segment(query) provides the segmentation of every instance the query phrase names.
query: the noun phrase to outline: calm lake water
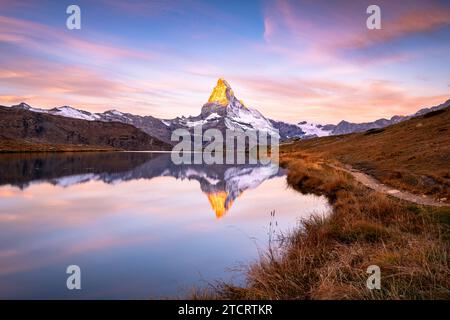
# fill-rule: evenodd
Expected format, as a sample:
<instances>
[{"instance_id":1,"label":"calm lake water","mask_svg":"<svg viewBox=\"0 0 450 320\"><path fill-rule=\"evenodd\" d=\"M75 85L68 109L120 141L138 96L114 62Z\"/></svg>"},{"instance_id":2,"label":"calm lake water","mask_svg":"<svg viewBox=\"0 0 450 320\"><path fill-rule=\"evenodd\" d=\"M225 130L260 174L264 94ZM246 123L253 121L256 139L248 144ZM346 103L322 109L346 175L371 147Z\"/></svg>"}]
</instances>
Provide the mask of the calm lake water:
<instances>
[{"instance_id":1,"label":"calm lake water","mask_svg":"<svg viewBox=\"0 0 450 320\"><path fill-rule=\"evenodd\" d=\"M76 299L85 298L139 299L182 296L194 286L200 287L220 279L242 284L243 276L240 272L230 270L257 260L260 253L268 247L270 232L287 232L298 226L298 220L313 214L327 214L329 207L325 198L312 195L303 195L287 187L284 172L273 165L263 166L238 165L234 166L203 166L199 165L177 166L171 163L169 154L117 152L111 153L34 154L0 154L0 298ZM81 269L81 290L68 290L66 286L66 267L77 264Z\"/></svg>"}]
</instances>

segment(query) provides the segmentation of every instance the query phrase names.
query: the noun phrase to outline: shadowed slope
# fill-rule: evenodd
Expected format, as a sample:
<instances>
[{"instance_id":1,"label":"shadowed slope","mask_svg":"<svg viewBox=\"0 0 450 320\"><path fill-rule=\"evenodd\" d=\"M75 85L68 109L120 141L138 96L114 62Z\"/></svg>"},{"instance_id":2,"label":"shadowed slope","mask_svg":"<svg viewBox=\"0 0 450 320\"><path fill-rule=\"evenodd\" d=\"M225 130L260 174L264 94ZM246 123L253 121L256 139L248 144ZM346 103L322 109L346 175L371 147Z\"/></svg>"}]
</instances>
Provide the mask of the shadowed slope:
<instances>
[{"instance_id":1,"label":"shadowed slope","mask_svg":"<svg viewBox=\"0 0 450 320\"><path fill-rule=\"evenodd\" d=\"M76 149L91 147L107 149L140 150L170 150L172 147L168 144L150 136L139 129L127 124L112 122L89 121L46 114L33 112L26 110L14 109L0 106L0 151L40 151L40 148L47 145L54 145L53 151L58 151L58 146L64 146L63 150L67 150L72 145Z\"/></svg>"}]
</instances>

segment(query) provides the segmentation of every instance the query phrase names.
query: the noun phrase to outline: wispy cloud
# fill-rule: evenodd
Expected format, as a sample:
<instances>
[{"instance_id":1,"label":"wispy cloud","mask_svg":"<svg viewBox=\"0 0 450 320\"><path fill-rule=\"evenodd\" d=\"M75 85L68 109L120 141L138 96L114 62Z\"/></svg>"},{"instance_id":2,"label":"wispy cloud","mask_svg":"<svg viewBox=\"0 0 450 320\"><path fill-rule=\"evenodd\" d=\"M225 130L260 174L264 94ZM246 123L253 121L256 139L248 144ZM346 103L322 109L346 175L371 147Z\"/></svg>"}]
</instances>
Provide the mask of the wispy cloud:
<instances>
[{"instance_id":1,"label":"wispy cloud","mask_svg":"<svg viewBox=\"0 0 450 320\"><path fill-rule=\"evenodd\" d=\"M92 70L83 67L39 60L28 60L23 58L19 61L11 62L0 71L0 81L5 84L33 92L37 90L43 94L60 93L89 96L107 96L114 97L120 92L131 92L132 88L121 83L107 78L103 75L97 73Z\"/></svg>"},{"instance_id":2,"label":"wispy cloud","mask_svg":"<svg viewBox=\"0 0 450 320\"><path fill-rule=\"evenodd\" d=\"M296 122L303 120L324 121L334 122L344 119L351 121L369 121L383 117L388 117L398 114L408 114L423 106L430 106L438 104L448 99L449 95L422 95L416 90L408 90L402 87L401 84L379 79L369 79L360 83L347 83L340 81L313 79L291 78L275 79L258 76L245 78L235 77L236 82L246 92L250 92L249 98L256 105L262 105L263 112L269 116L280 118L287 121ZM288 104L289 108L282 108Z\"/></svg>"},{"instance_id":3,"label":"wispy cloud","mask_svg":"<svg viewBox=\"0 0 450 320\"><path fill-rule=\"evenodd\" d=\"M19 46L53 55L58 55L63 57L67 57L71 54L100 59L113 59L130 58L147 60L155 58L156 54L141 50L88 40L78 37L73 33L69 33L62 28L57 29L35 22L4 16L0 16L0 42L8 43Z\"/></svg>"},{"instance_id":4,"label":"wispy cloud","mask_svg":"<svg viewBox=\"0 0 450 320\"><path fill-rule=\"evenodd\" d=\"M342 1L330 3L329 1L314 1L314 11L310 10L312 5L306 1L300 1L307 9L298 6L298 2L283 0L278 0L269 5L265 12L264 37L268 44L270 49L305 63L322 63L327 61L334 62L340 59L350 50L356 50L374 46L415 34L434 31L450 25L450 9L434 1L426 2L410 1L410 5L400 5L385 1L379 2L384 14L382 16L382 30L368 30L365 25L366 14L365 10L367 6L362 2L357 4L350 2ZM391 60L395 61L400 55L381 55L380 60L386 62ZM370 62L376 63L376 57L371 57ZM352 57L353 62L358 62L358 57ZM406 59L407 55L403 53L401 59Z\"/></svg>"},{"instance_id":5,"label":"wispy cloud","mask_svg":"<svg viewBox=\"0 0 450 320\"><path fill-rule=\"evenodd\" d=\"M70 105L94 111L103 111L112 107L130 112L167 118L198 113L218 77L225 77L232 85L239 98L261 110L267 116L293 122L307 119L333 123L342 119L362 121L398 113L411 113L420 106L437 103L448 94L448 78L444 67L450 63L449 35L441 31L450 29L450 6L443 1L434 0L378 1L382 9L382 30L366 30L368 0L356 1L345 0L333 1L288 0L211 2L198 0L168 1L133 1L105 0L93 3L82 2L83 19L88 19L79 33L64 29L64 10L57 14L37 5L24 16L13 1L0 0L4 10L0 16L0 104L16 103L22 100L38 106ZM33 1L20 1L24 5L34 5Z\"/></svg>"},{"instance_id":6,"label":"wispy cloud","mask_svg":"<svg viewBox=\"0 0 450 320\"><path fill-rule=\"evenodd\" d=\"M431 32L444 27L450 25L450 10L444 7L436 5L425 5L424 7L420 8L413 7L412 9L407 9L403 12L399 13L396 18L388 19L383 20L383 28L374 32L367 30L364 32L349 37L349 39L344 40L338 45L344 48L358 48L371 46L415 34Z\"/></svg>"}]
</instances>

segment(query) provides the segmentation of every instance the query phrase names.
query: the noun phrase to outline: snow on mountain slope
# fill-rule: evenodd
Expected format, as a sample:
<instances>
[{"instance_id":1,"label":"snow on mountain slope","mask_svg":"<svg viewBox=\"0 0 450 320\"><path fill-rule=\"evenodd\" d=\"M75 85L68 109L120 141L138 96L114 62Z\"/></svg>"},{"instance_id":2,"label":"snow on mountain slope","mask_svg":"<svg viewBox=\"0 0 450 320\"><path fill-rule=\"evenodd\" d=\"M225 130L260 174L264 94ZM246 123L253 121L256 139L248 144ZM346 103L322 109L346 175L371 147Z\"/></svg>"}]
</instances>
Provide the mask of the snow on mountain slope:
<instances>
[{"instance_id":1,"label":"snow on mountain slope","mask_svg":"<svg viewBox=\"0 0 450 320\"><path fill-rule=\"evenodd\" d=\"M187 120L184 122L185 125L189 127L195 127L200 125L204 125L212 121L215 121L221 118L222 117L218 114L216 113L212 113L209 115L204 119L197 120L193 121Z\"/></svg>"},{"instance_id":2,"label":"snow on mountain slope","mask_svg":"<svg viewBox=\"0 0 450 320\"><path fill-rule=\"evenodd\" d=\"M232 89L226 80L222 79L219 79L207 103L202 107L202 114L213 114L217 110L224 115L224 123L227 129L234 130L240 129L246 131L252 130L268 132L267 133L272 136L279 136L278 131L273 127L272 123L261 114L258 110L245 106L241 101L236 98ZM220 112L221 110L225 110L225 112Z\"/></svg>"},{"instance_id":3,"label":"snow on mountain slope","mask_svg":"<svg viewBox=\"0 0 450 320\"><path fill-rule=\"evenodd\" d=\"M238 101L230 105L227 111L227 115L226 124L229 129L234 129L239 128L245 131L248 130L255 130L264 131L271 135L278 136L278 132L272 125L260 112L255 109L249 107L245 107Z\"/></svg>"},{"instance_id":4,"label":"snow on mountain slope","mask_svg":"<svg viewBox=\"0 0 450 320\"><path fill-rule=\"evenodd\" d=\"M66 117L70 118L81 119L91 121L99 120L102 118L98 114L94 114L86 111L76 109L69 106L62 106L64 107L60 107L49 110L44 113L46 113L54 115Z\"/></svg>"},{"instance_id":5,"label":"snow on mountain slope","mask_svg":"<svg viewBox=\"0 0 450 320\"><path fill-rule=\"evenodd\" d=\"M306 121L301 121L297 126L302 129L302 130L305 134L305 136L312 136L314 135L318 137L327 136L331 134L332 130L326 131L328 130L324 130L323 126L319 124L310 123Z\"/></svg>"},{"instance_id":6,"label":"snow on mountain slope","mask_svg":"<svg viewBox=\"0 0 450 320\"><path fill-rule=\"evenodd\" d=\"M71 118L87 120L90 121L101 120L101 116L98 114L91 113L87 111L76 109L69 106L64 106L51 109L46 109L34 108L25 103L21 103L18 105L12 106L12 107L39 113L43 113Z\"/></svg>"},{"instance_id":7,"label":"snow on mountain slope","mask_svg":"<svg viewBox=\"0 0 450 320\"><path fill-rule=\"evenodd\" d=\"M168 127L170 126L170 120L163 122L162 120L149 116L134 115L129 113L124 113L117 110L109 110L102 113L93 113L67 106L50 109L45 109L33 108L23 102L22 104L11 106L14 108L26 110L34 112L43 113L75 119L80 119L89 121L118 122L132 125L148 134L165 142L170 143L170 131Z\"/></svg>"},{"instance_id":8,"label":"snow on mountain slope","mask_svg":"<svg viewBox=\"0 0 450 320\"><path fill-rule=\"evenodd\" d=\"M23 103L21 103L17 105L14 105L11 107L16 108L26 110L34 112L44 112L48 111L43 109L37 108L31 107L31 106L27 104L22 102Z\"/></svg>"}]
</instances>

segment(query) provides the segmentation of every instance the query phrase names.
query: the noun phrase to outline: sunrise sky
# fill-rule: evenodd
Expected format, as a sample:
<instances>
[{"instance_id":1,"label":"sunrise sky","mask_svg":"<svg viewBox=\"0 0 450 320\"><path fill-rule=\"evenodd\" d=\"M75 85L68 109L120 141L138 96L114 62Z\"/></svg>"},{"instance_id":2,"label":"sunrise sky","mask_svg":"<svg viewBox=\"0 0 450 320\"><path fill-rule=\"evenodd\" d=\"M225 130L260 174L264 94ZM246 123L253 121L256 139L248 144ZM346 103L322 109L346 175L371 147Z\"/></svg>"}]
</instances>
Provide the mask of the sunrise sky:
<instances>
[{"instance_id":1,"label":"sunrise sky","mask_svg":"<svg viewBox=\"0 0 450 320\"><path fill-rule=\"evenodd\" d=\"M409 114L422 107L438 104L450 98L450 1L315 1L311 0L297 1L278 0L270 1L196 1L192 0L124 1L30 1L0 0L0 105L10 105L23 101L37 107L49 108L66 105L97 112L113 109L139 114L166 118L199 114L218 78L223 77L231 84L237 97L272 118L296 123L303 120L332 124L344 119L351 121L368 121L397 114ZM382 30L367 30L366 25L366 9L371 3L381 6ZM82 30L66 29L66 7L74 3L81 7Z\"/></svg>"}]
</instances>

